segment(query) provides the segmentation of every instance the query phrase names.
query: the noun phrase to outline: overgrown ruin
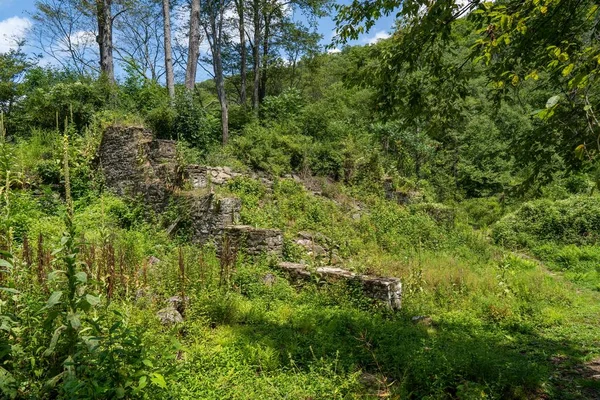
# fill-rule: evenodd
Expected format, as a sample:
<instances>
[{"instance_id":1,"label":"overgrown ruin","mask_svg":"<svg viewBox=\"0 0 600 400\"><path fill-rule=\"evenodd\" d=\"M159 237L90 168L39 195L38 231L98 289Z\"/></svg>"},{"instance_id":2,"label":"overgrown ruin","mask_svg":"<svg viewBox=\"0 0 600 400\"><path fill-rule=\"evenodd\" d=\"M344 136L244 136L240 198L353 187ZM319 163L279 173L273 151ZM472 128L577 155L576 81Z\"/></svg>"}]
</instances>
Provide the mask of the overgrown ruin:
<instances>
[{"instance_id":1,"label":"overgrown ruin","mask_svg":"<svg viewBox=\"0 0 600 400\"><path fill-rule=\"evenodd\" d=\"M119 196L143 198L147 205L157 212L163 212L173 200L184 208L191 225L192 240L201 245L212 241L220 251L225 241L229 250L241 250L251 256L267 254L280 258L283 250L283 236L281 230L257 228L240 224L241 200L234 197L218 197L213 190L213 185L223 185L242 174L234 172L229 168L194 165L183 166L178 162L176 141L155 139L151 132L141 127L130 127L112 126L105 130L99 150L99 166L104 175L106 186ZM316 277L324 281L344 281L358 283L364 295L381 302L395 310L401 307L402 286L399 278L383 278L357 274L341 268L326 266L310 270L305 264L279 263L278 268L287 273L292 281L306 280ZM318 235L302 232L296 243L313 252L321 255L330 251L316 243ZM331 249L328 262L340 262ZM180 220L175 219L168 231L175 231ZM269 187L273 183L264 178L259 178Z\"/></svg>"}]
</instances>

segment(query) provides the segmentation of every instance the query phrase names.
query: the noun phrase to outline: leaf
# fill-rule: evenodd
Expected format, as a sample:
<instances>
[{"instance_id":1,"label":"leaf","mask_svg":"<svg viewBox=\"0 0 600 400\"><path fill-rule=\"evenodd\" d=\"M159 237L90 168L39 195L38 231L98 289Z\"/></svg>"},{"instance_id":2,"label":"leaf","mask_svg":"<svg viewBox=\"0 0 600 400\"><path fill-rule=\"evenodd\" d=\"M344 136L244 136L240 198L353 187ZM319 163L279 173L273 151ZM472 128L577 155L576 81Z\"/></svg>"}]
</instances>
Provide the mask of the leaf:
<instances>
[{"instance_id":1,"label":"leaf","mask_svg":"<svg viewBox=\"0 0 600 400\"><path fill-rule=\"evenodd\" d=\"M559 61L564 62L565 62L569 60L569 56L568 54L563 52L564 53L560 53L560 55L558 57Z\"/></svg>"},{"instance_id":2,"label":"leaf","mask_svg":"<svg viewBox=\"0 0 600 400\"><path fill-rule=\"evenodd\" d=\"M163 389L167 388L167 384L164 378L161 374L157 373L153 373L151 378L151 382L156 385Z\"/></svg>"},{"instance_id":3,"label":"leaf","mask_svg":"<svg viewBox=\"0 0 600 400\"><path fill-rule=\"evenodd\" d=\"M78 330L81 326L81 322L79 316L75 313L68 313L67 317L67 321L69 322L73 329Z\"/></svg>"},{"instance_id":4,"label":"leaf","mask_svg":"<svg viewBox=\"0 0 600 400\"><path fill-rule=\"evenodd\" d=\"M565 77L569 75L570 75L573 70L575 66L573 63L572 63L563 69L562 74Z\"/></svg>"},{"instance_id":5,"label":"leaf","mask_svg":"<svg viewBox=\"0 0 600 400\"><path fill-rule=\"evenodd\" d=\"M575 148L575 155L579 160L583 160L584 155L585 151L585 146L583 143Z\"/></svg>"},{"instance_id":6,"label":"leaf","mask_svg":"<svg viewBox=\"0 0 600 400\"><path fill-rule=\"evenodd\" d=\"M83 284L85 284L87 281L87 275L85 272L81 271L82 272L78 272L75 276L77 280L78 281Z\"/></svg>"},{"instance_id":7,"label":"leaf","mask_svg":"<svg viewBox=\"0 0 600 400\"><path fill-rule=\"evenodd\" d=\"M49 356L53 353L59 338L62 332L66 329L66 325L62 325L56 329L52 336L50 344L48 348L43 354L45 357Z\"/></svg>"},{"instance_id":8,"label":"leaf","mask_svg":"<svg viewBox=\"0 0 600 400\"><path fill-rule=\"evenodd\" d=\"M92 294L87 294L85 297L86 301L93 307L99 304L100 302L100 301L99 297L91 295Z\"/></svg>"},{"instance_id":9,"label":"leaf","mask_svg":"<svg viewBox=\"0 0 600 400\"><path fill-rule=\"evenodd\" d=\"M2 291L13 294L20 294L21 292L17 290L12 288L0 287L0 291Z\"/></svg>"},{"instance_id":10,"label":"leaf","mask_svg":"<svg viewBox=\"0 0 600 400\"><path fill-rule=\"evenodd\" d=\"M153 365L151 361L147 359L144 359L143 362L143 364L151 368L153 368Z\"/></svg>"},{"instance_id":11,"label":"leaf","mask_svg":"<svg viewBox=\"0 0 600 400\"><path fill-rule=\"evenodd\" d=\"M559 95L555 95L548 99L547 103L546 104L546 108L549 109L554 107L559 103L560 97Z\"/></svg>"},{"instance_id":12,"label":"leaf","mask_svg":"<svg viewBox=\"0 0 600 400\"><path fill-rule=\"evenodd\" d=\"M553 51L554 55L558 58L560 56L561 52L560 48L556 47L552 47L553 49Z\"/></svg>"},{"instance_id":13,"label":"leaf","mask_svg":"<svg viewBox=\"0 0 600 400\"><path fill-rule=\"evenodd\" d=\"M54 388L56 385L63 377L66 373L66 371L64 371L60 373L52 378L51 378L45 382L44 387L47 389Z\"/></svg>"},{"instance_id":14,"label":"leaf","mask_svg":"<svg viewBox=\"0 0 600 400\"><path fill-rule=\"evenodd\" d=\"M145 375L140 377L138 387L137 389L140 390L146 387L147 385L147 375L146 377Z\"/></svg>"},{"instance_id":15,"label":"leaf","mask_svg":"<svg viewBox=\"0 0 600 400\"><path fill-rule=\"evenodd\" d=\"M8 260L0 259L0 267L4 267L12 270L13 266L10 262L6 261Z\"/></svg>"},{"instance_id":16,"label":"leaf","mask_svg":"<svg viewBox=\"0 0 600 400\"><path fill-rule=\"evenodd\" d=\"M121 386L120 386L116 388L115 393L116 398L124 398L125 396L125 389Z\"/></svg>"},{"instance_id":17,"label":"leaf","mask_svg":"<svg viewBox=\"0 0 600 400\"><path fill-rule=\"evenodd\" d=\"M539 79L539 75L537 70L535 70L530 73L530 74L525 77L525 80L532 79L536 81Z\"/></svg>"},{"instance_id":18,"label":"leaf","mask_svg":"<svg viewBox=\"0 0 600 400\"><path fill-rule=\"evenodd\" d=\"M62 296L62 291L56 291L52 293L46 304L44 308L50 308L60 303L60 300Z\"/></svg>"}]
</instances>

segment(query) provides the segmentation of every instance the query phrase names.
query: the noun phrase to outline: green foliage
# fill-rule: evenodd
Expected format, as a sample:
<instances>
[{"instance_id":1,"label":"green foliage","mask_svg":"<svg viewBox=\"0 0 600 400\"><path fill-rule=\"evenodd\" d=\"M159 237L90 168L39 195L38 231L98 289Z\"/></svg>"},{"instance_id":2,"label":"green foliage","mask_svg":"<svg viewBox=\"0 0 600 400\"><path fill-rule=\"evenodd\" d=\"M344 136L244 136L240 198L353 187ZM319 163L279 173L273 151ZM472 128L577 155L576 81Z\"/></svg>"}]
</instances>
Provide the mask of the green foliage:
<instances>
[{"instance_id":1,"label":"green foliage","mask_svg":"<svg viewBox=\"0 0 600 400\"><path fill-rule=\"evenodd\" d=\"M494 227L493 232L494 240L507 246L516 247L523 246L530 247L536 244L546 242L558 242L568 244L597 244L600 231L600 200L595 196L576 196L568 199L555 201L547 200L540 200L524 204L517 211L502 218Z\"/></svg>"},{"instance_id":2,"label":"green foliage","mask_svg":"<svg viewBox=\"0 0 600 400\"><path fill-rule=\"evenodd\" d=\"M598 357L600 203L593 189L597 177L595 161L596 37L590 21L582 21L581 9L598 12L587 3L485 3L467 18L455 19L461 11L453 1L381 1L339 7L340 36L351 37L383 13L399 5L401 21L391 38L371 46L344 48L340 53L269 63L266 96L258 111L234 103L239 76L228 76L226 84L231 105L231 141L220 147L219 111L213 81L200 82L192 93L179 87L173 102L161 85L141 77L131 62L123 83L109 88L104 80L52 69L30 68L14 53L0 59L9 69L0 71L0 105L6 109L7 98L15 98L0 145L0 250L0 286L0 396L10 398L341 398L586 398L595 396L593 382L584 375L585 363ZM403 308L395 313L365 297L359 284L294 281L274 267L275 258L238 255L229 262L210 244L192 243L188 203L174 201L158 216L138 200L124 200L104 192L96 156L101 132L110 124L139 124L143 121L161 139L178 139L176 167L192 164L227 166L249 174L209 188L217 196L236 196L242 200L241 224L282 230L284 260L306 263L309 269L329 264L372 275L400 277L403 285ZM156 315L176 293L183 297L183 323L163 326ZM296 56L315 43L301 43L284 43L285 51ZM65 118L71 142L65 151L57 126L62 131ZM164 232L177 220L177 234ZM312 247L298 238L314 237ZM561 25L566 33L549 37ZM484 54L474 65L469 58Z\"/></svg>"},{"instance_id":3,"label":"green foliage","mask_svg":"<svg viewBox=\"0 0 600 400\"><path fill-rule=\"evenodd\" d=\"M66 117L80 129L91 123L95 112L99 111L107 104L108 94L107 88L101 80L97 81L67 72L37 67L28 71L24 79L23 85L24 99L19 106L22 111L15 121L23 135L27 135L26 127L35 127L45 129L61 129Z\"/></svg>"},{"instance_id":4,"label":"green foliage","mask_svg":"<svg viewBox=\"0 0 600 400\"><path fill-rule=\"evenodd\" d=\"M516 211L502 218L493 228L493 236L495 241L510 247L526 249L556 270L565 271L565 276L569 279L596 288L600 287L600 276L598 268L599 255L598 236L600 227L598 219L598 215L600 204L597 197L583 196L577 196L562 200L542 200L525 204Z\"/></svg>"},{"instance_id":5,"label":"green foliage","mask_svg":"<svg viewBox=\"0 0 600 400\"><path fill-rule=\"evenodd\" d=\"M253 169L270 172L277 177L288 173L301 171L305 167L308 147L311 139L298 134L287 124L264 127L257 124L253 124L246 127L243 135L234 138L231 145L233 154Z\"/></svg>"},{"instance_id":6,"label":"green foliage","mask_svg":"<svg viewBox=\"0 0 600 400\"><path fill-rule=\"evenodd\" d=\"M503 209L498 199L494 197L488 198L477 198L465 200L461 203L461 207L467 214L469 223L478 228L485 228L490 226L500 219L503 214Z\"/></svg>"},{"instance_id":7,"label":"green foliage","mask_svg":"<svg viewBox=\"0 0 600 400\"><path fill-rule=\"evenodd\" d=\"M266 97L262 104L262 114L267 121L286 121L295 118L299 113L303 106L303 99L300 91L296 89L290 89L277 96Z\"/></svg>"}]
</instances>

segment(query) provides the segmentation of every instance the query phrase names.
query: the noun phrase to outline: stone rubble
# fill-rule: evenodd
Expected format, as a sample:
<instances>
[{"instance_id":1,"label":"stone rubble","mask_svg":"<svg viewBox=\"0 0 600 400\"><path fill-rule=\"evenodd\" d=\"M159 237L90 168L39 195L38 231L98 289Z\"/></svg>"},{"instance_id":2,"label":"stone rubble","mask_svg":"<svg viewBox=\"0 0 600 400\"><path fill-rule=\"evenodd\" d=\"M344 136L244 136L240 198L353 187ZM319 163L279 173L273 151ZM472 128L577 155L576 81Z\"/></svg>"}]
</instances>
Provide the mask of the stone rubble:
<instances>
[{"instance_id":1,"label":"stone rubble","mask_svg":"<svg viewBox=\"0 0 600 400\"><path fill-rule=\"evenodd\" d=\"M189 211L192 229L193 241L202 244L212 241L219 247L226 229L236 246L248 245L247 254L256 255L265 252L280 255L283 247L283 238L280 230L239 227L241 202L239 198L217 198L213 192L207 193L199 189L210 189L210 184L223 185L242 174L233 172L229 167L213 167L190 165L181 174L178 168L176 142L171 140L162 140L154 139L150 131L141 127L129 127L113 126L105 129L99 151L99 167L105 177L106 185L119 196L136 197L141 195L155 211L160 212L165 210L171 199L179 200ZM169 232L177 230L178 219L169 228ZM265 178L261 178L264 184L272 186L272 182ZM193 190L184 190L187 181Z\"/></svg>"},{"instance_id":2,"label":"stone rubble","mask_svg":"<svg viewBox=\"0 0 600 400\"><path fill-rule=\"evenodd\" d=\"M169 326L184 322L183 317L179 311L172 306L167 307L162 309L157 312L157 316L159 319L162 325Z\"/></svg>"}]
</instances>

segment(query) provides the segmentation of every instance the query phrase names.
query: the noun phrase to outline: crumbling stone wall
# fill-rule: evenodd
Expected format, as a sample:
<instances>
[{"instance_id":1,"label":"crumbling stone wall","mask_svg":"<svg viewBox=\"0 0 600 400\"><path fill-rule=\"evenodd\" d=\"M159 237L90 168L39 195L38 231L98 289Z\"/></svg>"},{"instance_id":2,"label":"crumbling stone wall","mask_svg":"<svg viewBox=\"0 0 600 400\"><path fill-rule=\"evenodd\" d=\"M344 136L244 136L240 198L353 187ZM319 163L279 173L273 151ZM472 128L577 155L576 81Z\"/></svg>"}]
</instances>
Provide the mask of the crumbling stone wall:
<instances>
[{"instance_id":1,"label":"crumbling stone wall","mask_svg":"<svg viewBox=\"0 0 600 400\"><path fill-rule=\"evenodd\" d=\"M193 240L202 244L212 241L221 249L224 239L228 241L229 250L242 251L251 256L267 253L281 256L283 248L283 235L279 229L261 229L239 224L241 201L236 198L218 198L212 191L212 184L222 185L241 175L225 167L188 166L181 174L178 167L175 141L154 139L151 132L141 127L127 127L113 126L105 130L99 150L99 166L104 175L107 187L120 196L143 196L148 204L159 212L164 210L171 198L183 203L190 220ZM326 281L339 280L358 282L366 296L381 301L392 309L399 309L401 304L402 286L399 279L359 275L340 268L322 267L311 271L304 264L280 263L279 268L287 272L291 279L304 280L316 276ZM318 234L300 233L297 244L321 255L330 254L330 262L338 257L333 257L333 249L328 249L328 241ZM164 319L171 321L180 320L171 308L164 310ZM272 181L254 176L268 186L272 185ZM187 181L193 190L185 191Z\"/></svg>"},{"instance_id":2,"label":"crumbling stone wall","mask_svg":"<svg viewBox=\"0 0 600 400\"><path fill-rule=\"evenodd\" d=\"M241 204L240 198L217 198L213 193L203 194L195 192L183 192L178 195L179 199L181 200L188 211L191 224L192 234L192 238L195 242L203 244L214 238L219 237L223 234L223 230L228 226L239 223Z\"/></svg>"},{"instance_id":3,"label":"crumbling stone wall","mask_svg":"<svg viewBox=\"0 0 600 400\"><path fill-rule=\"evenodd\" d=\"M255 173L248 174L244 174L232 171L232 169L228 167L215 167L195 165L190 165L186 167L185 175L192 188L197 189L209 188L213 185L222 186L226 184L237 177L248 176L254 179L256 179L269 188L273 186L273 181L266 178Z\"/></svg>"},{"instance_id":4,"label":"crumbling stone wall","mask_svg":"<svg viewBox=\"0 0 600 400\"><path fill-rule=\"evenodd\" d=\"M254 256L267 253L272 255L281 256L283 248L283 236L281 231L277 229L267 229L255 228L250 226L240 225L225 226L224 232L229 241L229 246L235 249L242 249L246 254Z\"/></svg>"},{"instance_id":5,"label":"crumbling stone wall","mask_svg":"<svg viewBox=\"0 0 600 400\"><path fill-rule=\"evenodd\" d=\"M154 140L151 132L141 127L130 127L112 126L105 129L99 150L99 166L104 176L107 187L118 195L132 197L142 195L147 203L157 211L161 211L167 205L171 190L178 182L176 160L176 146L174 141L162 140Z\"/></svg>"},{"instance_id":6,"label":"crumbling stone wall","mask_svg":"<svg viewBox=\"0 0 600 400\"><path fill-rule=\"evenodd\" d=\"M176 199L186 210L186 215L190 220L193 241L202 244L212 241L219 247L226 229L230 239L232 248L243 249L250 255L265 253L281 254L283 243L281 231L272 229L261 229L239 225L241 202L239 198L217 198L214 193L199 189L209 188L210 184L222 185L241 174L232 172L228 167L211 167L195 165L188 166L181 174L177 162L176 141L154 139L151 132L141 127L129 127L113 126L105 129L99 151L99 166L104 175L107 187L118 195L132 197L143 196L147 204L159 212L163 211L171 199ZM194 190L184 191L186 179ZM173 230L176 229L179 221L173 221Z\"/></svg>"},{"instance_id":7,"label":"crumbling stone wall","mask_svg":"<svg viewBox=\"0 0 600 400\"><path fill-rule=\"evenodd\" d=\"M381 302L393 310L397 310L401 308L402 290L402 285L400 279L389 277L385 278L368 275L360 275L344 269L331 267L323 267L317 268L313 271L309 270L306 265L295 263L283 262L278 264L278 268L287 273L291 279L296 281L303 280L310 280L314 276L326 281L341 281L357 283L360 285L365 296Z\"/></svg>"}]
</instances>

